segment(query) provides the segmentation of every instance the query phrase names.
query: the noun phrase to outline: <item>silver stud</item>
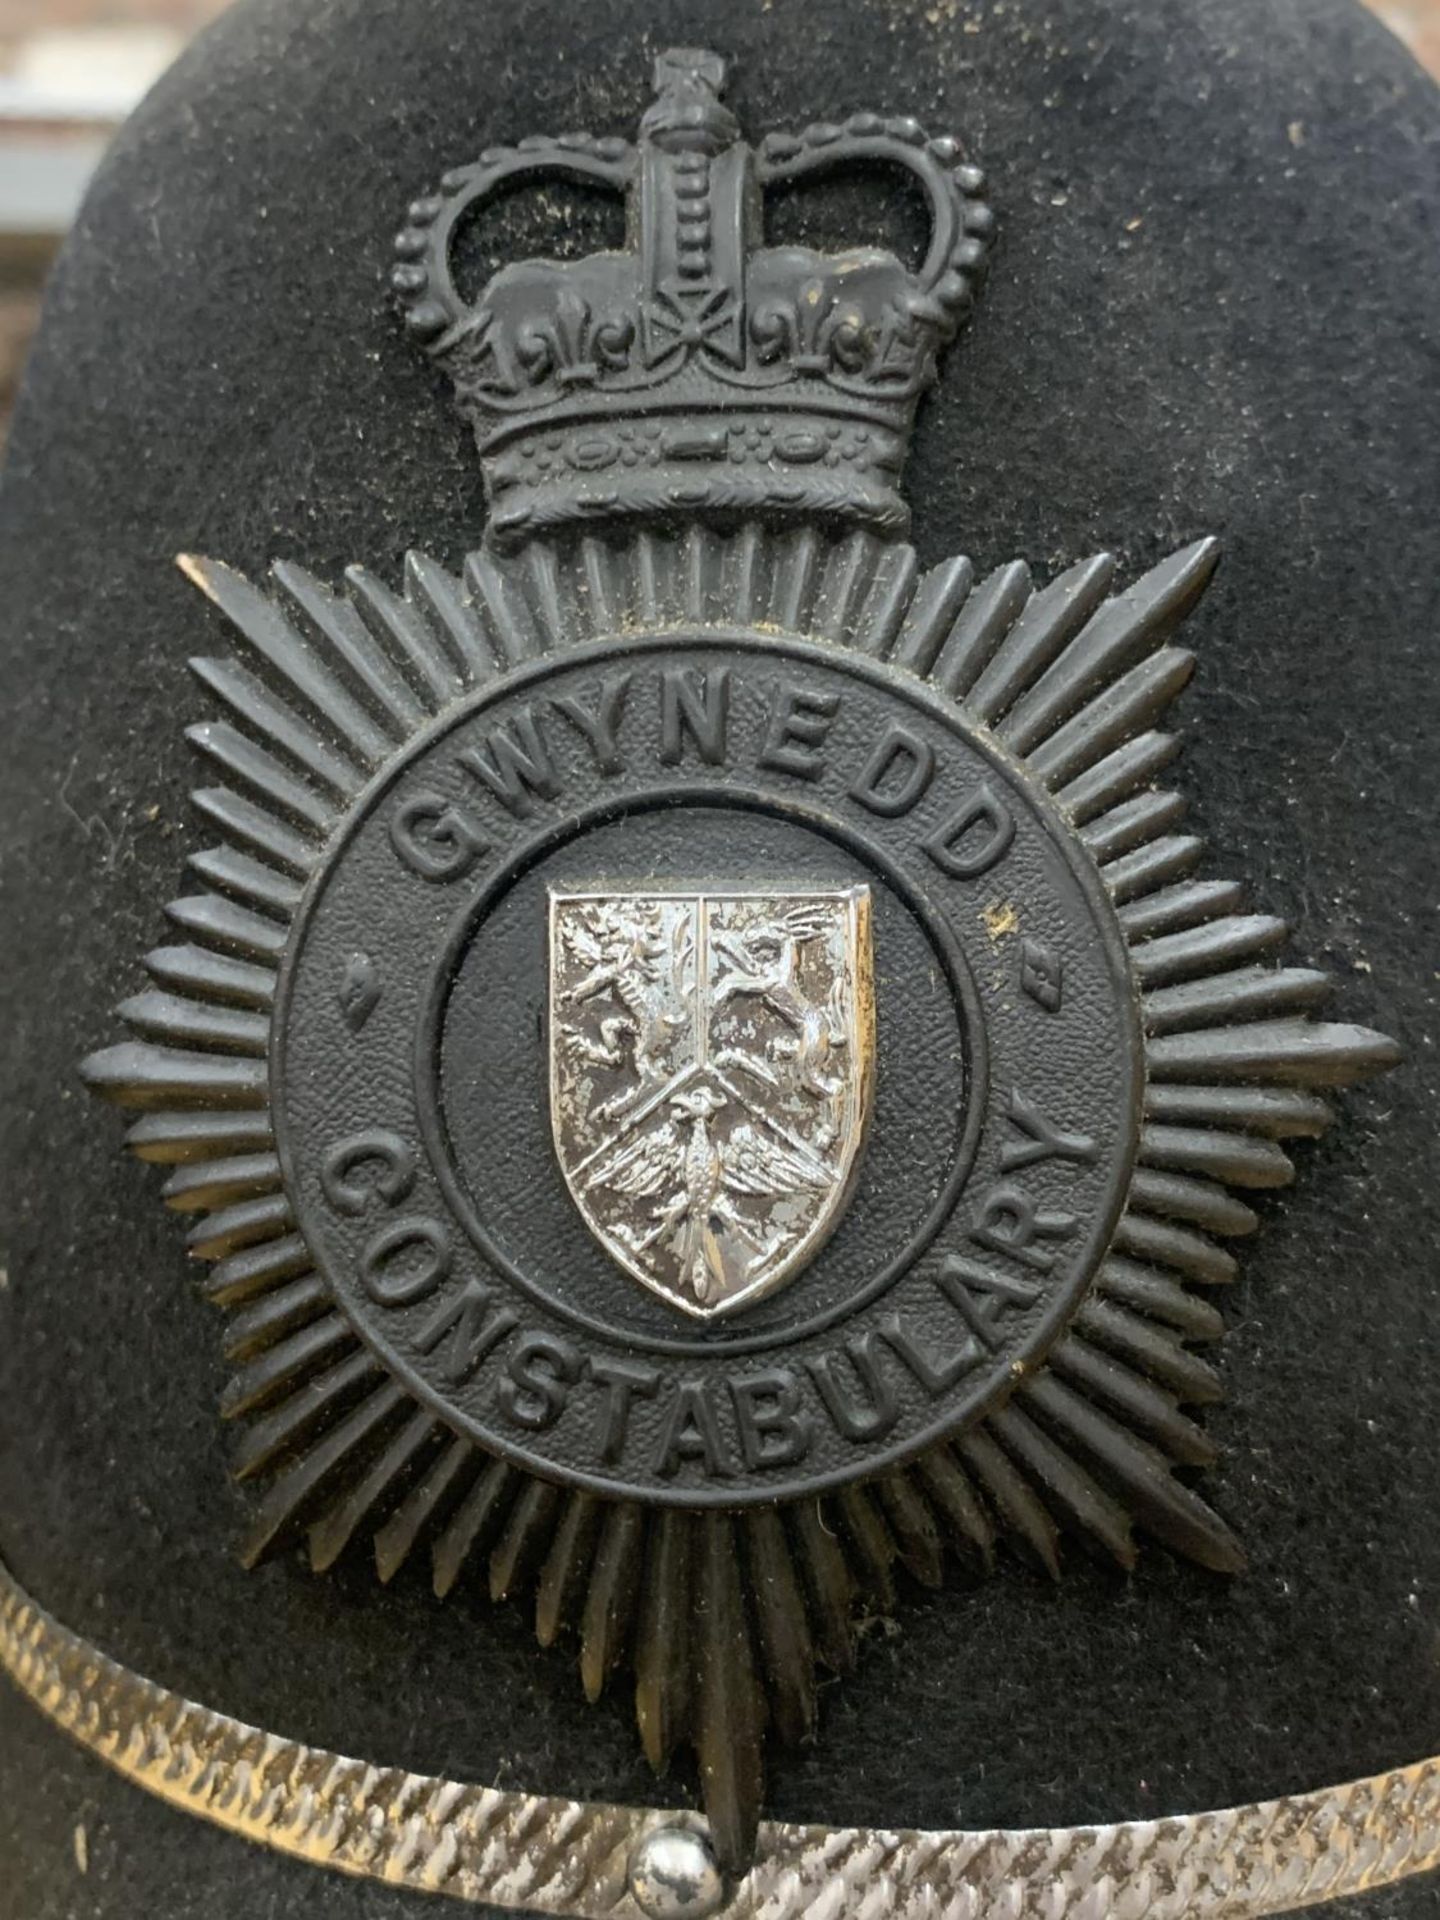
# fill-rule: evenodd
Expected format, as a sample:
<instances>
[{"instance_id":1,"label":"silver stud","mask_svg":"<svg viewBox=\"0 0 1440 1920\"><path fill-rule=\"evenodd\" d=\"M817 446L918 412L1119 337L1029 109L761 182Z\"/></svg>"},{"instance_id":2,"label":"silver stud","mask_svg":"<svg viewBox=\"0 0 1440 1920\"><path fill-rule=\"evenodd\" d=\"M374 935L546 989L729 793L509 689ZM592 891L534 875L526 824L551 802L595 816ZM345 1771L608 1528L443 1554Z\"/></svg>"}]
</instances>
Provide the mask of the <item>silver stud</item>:
<instances>
[{"instance_id":1,"label":"silver stud","mask_svg":"<svg viewBox=\"0 0 1440 1920\"><path fill-rule=\"evenodd\" d=\"M716 1911L724 1896L724 1884L707 1836L693 1829L672 1826L654 1829L636 1844L629 1867L629 1889L636 1904L648 1920L702 1920Z\"/></svg>"}]
</instances>

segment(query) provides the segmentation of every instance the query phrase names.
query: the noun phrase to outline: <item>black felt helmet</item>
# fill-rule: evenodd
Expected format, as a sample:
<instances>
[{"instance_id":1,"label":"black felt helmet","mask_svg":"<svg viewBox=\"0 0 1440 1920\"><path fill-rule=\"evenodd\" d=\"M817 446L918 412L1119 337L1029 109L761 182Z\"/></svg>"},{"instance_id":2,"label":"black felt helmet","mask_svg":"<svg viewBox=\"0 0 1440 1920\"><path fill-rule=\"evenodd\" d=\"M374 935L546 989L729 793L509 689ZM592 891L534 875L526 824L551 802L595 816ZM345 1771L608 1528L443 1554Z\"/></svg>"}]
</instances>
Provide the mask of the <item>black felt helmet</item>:
<instances>
[{"instance_id":1,"label":"black felt helmet","mask_svg":"<svg viewBox=\"0 0 1440 1920\"><path fill-rule=\"evenodd\" d=\"M569 1915L1234 1917L1312 1904L1405 1919L1433 1912L1440 1841L1431 1048L1436 870L1434 90L1349 0L903 6L491 5L243 0L161 81L102 168L55 278L0 488L8 689L0 794L6 1056L0 1211L0 1824L14 1917L430 1912L421 1894Z\"/></svg>"}]
</instances>

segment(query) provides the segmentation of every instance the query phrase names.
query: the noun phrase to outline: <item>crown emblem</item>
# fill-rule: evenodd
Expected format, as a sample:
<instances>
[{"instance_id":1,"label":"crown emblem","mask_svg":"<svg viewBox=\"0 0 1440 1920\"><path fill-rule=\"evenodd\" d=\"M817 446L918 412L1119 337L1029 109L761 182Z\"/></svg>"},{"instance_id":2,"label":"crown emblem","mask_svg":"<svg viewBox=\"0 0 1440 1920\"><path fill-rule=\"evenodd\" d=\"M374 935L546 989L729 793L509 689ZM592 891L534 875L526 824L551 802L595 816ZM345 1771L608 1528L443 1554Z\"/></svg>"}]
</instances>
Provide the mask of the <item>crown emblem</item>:
<instances>
[{"instance_id":1,"label":"crown emblem","mask_svg":"<svg viewBox=\"0 0 1440 1920\"><path fill-rule=\"evenodd\" d=\"M668 50L655 61L656 98L642 118L637 142L572 133L489 149L410 207L391 277L414 333L448 374L483 455L492 541L504 544L562 525L663 514L822 518L898 535L909 522L898 484L916 404L979 287L994 225L979 170L962 161L954 138L929 138L914 119L864 114L747 144L722 97L725 62L707 51ZM551 176L597 184L626 197L629 245L570 263L536 258L503 267L472 303L456 288L455 239L470 213L515 182ZM916 179L929 204L930 245L914 272L891 252L866 245L839 253L764 244L764 193L858 161L898 164Z\"/></svg>"}]
</instances>

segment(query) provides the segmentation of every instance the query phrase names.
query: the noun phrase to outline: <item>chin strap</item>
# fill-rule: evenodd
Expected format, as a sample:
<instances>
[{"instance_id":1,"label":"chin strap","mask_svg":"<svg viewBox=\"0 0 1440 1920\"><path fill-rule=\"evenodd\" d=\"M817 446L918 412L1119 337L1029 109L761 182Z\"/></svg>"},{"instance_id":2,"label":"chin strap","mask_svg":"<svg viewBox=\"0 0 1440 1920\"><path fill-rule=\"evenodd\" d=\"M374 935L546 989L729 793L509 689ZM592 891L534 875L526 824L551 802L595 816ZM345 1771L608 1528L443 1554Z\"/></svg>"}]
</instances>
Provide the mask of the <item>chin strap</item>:
<instances>
[{"instance_id":1,"label":"chin strap","mask_svg":"<svg viewBox=\"0 0 1440 1920\"><path fill-rule=\"evenodd\" d=\"M485 1788L351 1759L267 1732L193 1703L122 1667L44 1613L0 1564L0 1664L43 1714L120 1774L163 1801L267 1847L341 1872L478 1903L587 1920L818 1920L1254 1920L1378 1888L1440 1865L1440 1756L1349 1784L1220 1811L1095 1827L975 1831L906 1831L765 1823L753 1867L739 1883L722 1884L698 1816Z\"/></svg>"}]
</instances>

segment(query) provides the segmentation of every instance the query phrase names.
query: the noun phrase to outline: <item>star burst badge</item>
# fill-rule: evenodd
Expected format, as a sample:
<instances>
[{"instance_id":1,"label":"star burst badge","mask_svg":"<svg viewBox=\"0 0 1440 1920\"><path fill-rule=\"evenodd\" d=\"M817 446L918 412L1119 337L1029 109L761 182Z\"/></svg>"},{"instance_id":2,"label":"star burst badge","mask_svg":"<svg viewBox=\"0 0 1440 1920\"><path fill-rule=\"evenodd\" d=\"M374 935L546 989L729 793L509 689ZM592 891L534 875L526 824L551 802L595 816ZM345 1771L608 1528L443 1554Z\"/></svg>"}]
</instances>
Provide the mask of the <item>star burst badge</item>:
<instances>
[{"instance_id":1,"label":"star burst badge","mask_svg":"<svg viewBox=\"0 0 1440 1920\"><path fill-rule=\"evenodd\" d=\"M963 557L921 568L897 482L915 406L977 289L994 221L954 140L872 114L747 146L721 97L722 63L681 50L663 56L638 141L574 135L493 148L411 205L393 275L415 337L450 376L479 443L490 508L485 540L456 572L416 552L398 588L357 567L340 592L287 562L263 588L208 559L183 563L216 609L198 672L217 709L190 736L214 774L194 800L213 833L123 1016L133 1036L84 1063L92 1087L135 1113L129 1147L158 1164L227 1327L236 1477L257 1491L247 1558L303 1541L317 1570L364 1543L387 1581L425 1554L440 1596L479 1572L493 1597L526 1596L542 1642L570 1645L592 1699L627 1673L651 1761L693 1747L722 1861L744 1861L760 1810L763 1741L815 1732L818 1673L853 1663L860 1617L898 1606L897 1575L937 1586L954 1555L987 1569L1008 1546L1054 1572L1066 1532L1132 1566L1141 1532L1212 1570L1239 1570L1239 1542L1192 1482L1215 1451L1196 1410L1219 1395L1223 1294L1260 1193L1292 1179L1287 1142L1324 1130L1333 1090L1396 1060L1382 1035L1318 1017L1328 980L1279 958L1288 930L1215 875L1166 774L1178 748L1167 717L1195 662L1178 638L1218 559L1200 540L1115 592L1111 558L1085 559L1043 586L1018 562L979 580ZM472 302L453 283L452 241L473 207L534 176L586 181L629 200L625 251L505 266ZM928 199L932 243L917 269L870 247L836 255L764 244L760 201L842 164L905 168Z\"/></svg>"}]
</instances>

